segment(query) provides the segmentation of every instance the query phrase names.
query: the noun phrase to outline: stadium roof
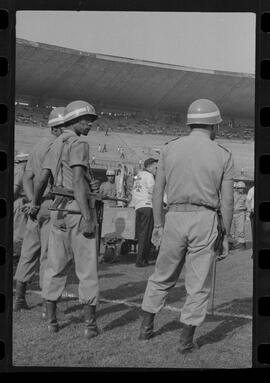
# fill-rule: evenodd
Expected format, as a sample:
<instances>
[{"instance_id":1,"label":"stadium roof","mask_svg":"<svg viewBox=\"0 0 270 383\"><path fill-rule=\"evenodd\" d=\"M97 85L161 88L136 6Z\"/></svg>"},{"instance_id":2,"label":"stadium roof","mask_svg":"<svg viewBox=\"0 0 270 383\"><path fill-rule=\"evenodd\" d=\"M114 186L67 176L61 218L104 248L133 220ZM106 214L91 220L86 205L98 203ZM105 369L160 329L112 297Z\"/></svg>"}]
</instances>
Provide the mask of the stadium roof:
<instances>
[{"instance_id":1,"label":"stadium roof","mask_svg":"<svg viewBox=\"0 0 270 383\"><path fill-rule=\"evenodd\" d=\"M190 103L199 98L209 98L216 102L219 106L223 115L249 119L254 118L255 90L255 76L250 74L198 69L111 56L84 52L20 39L16 39L16 95L30 96L39 101L56 100L69 100L82 99L91 102L98 107L132 110L148 110L178 113L185 113Z\"/></svg>"}]
</instances>

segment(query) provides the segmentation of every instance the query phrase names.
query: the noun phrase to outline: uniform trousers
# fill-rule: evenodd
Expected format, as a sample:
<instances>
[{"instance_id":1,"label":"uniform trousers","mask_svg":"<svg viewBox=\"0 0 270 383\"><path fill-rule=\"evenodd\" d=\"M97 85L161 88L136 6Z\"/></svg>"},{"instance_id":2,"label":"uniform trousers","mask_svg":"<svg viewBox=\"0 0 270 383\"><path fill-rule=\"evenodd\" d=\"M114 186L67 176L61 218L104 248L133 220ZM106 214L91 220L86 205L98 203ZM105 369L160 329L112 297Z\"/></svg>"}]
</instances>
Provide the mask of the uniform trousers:
<instances>
[{"instance_id":1,"label":"uniform trousers","mask_svg":"<svg viewBox=\"0 0 270 383\"><path fill-rule=\"evenodd\" d=\"M95 233L89 239L83 235L80 229L80 225L82 221L82 215L69 214L58 212L51 212L51 227L49 236L48 253L48 260L45 271L43 289L42 295L44 299L52 301L57 301L61 296L64 290L66 284L68 271L69 267L74 258L75 266L75 271L79 281L79 301L84 304L95 305L98 303L99 287L98 281L97 260L98 225ZM75 200L66 205L65 209L74 210L80 210Z\"/></svg>"},{"instance_id":2,"label":"uniform trousers","mask_svg":"<svg viewBox=\"0 0 270 383\"><path fill-rule=\"evenodd\" d=\"M39 281L40 287L42 290L43 282L44 270L47 262L48 240L50 228L50 212L48 209L52 202L51 200L45 200L42 204L36 220L28 218L25 229L20 258L14 278L16 280L22 282L30 282L33 278L39 265Z\"/></svg>"},{"instance_id":3,"label":"uniform trousers","mask_svg":"<svg viewBox=\"0 0 270 383\"><path fill-rule=\"evenodd\" d=\"M20 210L24 206L25 202L25 197L21 197L14 201L13 216L14 214L13 225L13 241L14 243L18 242L22 242L25 233L27 221L27 215Z\"/></svg>"},{"instance_id":4,"label":"uniform trousers","mask_svg":"<svg viewBox=\"0 0 270 383\"><path fill-rule=\"evenodd\" d=\"M204 320L207 312L207 308L211 291L213 264L215 255L214 248L214 243L217 237L217 215L214 211L206 210L183 212L170 212L166 213L164 230L159 253L157 259L154 272L149 278L142 305L142 310L152 313L156 313L161 310L164 305L170 289L176 284L184 264L185 264L185 285L187 296L183 307L181 310L180 322L188 325L199 326Z\"/></svg>"},{"instance_id":5,"label":"uniform trousers","mask_svg":"<svg viewBox=\"0 0 270 383\"><path fill-rule=\"evenodd\" d=\"M136 209L136 232L135 236L138 241L138 251L137 256L136 263L140 263L148 260L151 246L151 239L153 228L153 209L150 207L144 207Z\"/></svg>"},{"instance_id":6,"label":"uniform trousers","mask_svg":"<svg viewBox=\"0 0 270 383\"><path fill-rule=\"evenodd\" d=\"M238 212L234 212L233 217L232 226L232 230L234 234L234 238L237 243L244 243L246 242L245 233L245 227L246 211L240 211Z\"/></svg>"}]
</instances>

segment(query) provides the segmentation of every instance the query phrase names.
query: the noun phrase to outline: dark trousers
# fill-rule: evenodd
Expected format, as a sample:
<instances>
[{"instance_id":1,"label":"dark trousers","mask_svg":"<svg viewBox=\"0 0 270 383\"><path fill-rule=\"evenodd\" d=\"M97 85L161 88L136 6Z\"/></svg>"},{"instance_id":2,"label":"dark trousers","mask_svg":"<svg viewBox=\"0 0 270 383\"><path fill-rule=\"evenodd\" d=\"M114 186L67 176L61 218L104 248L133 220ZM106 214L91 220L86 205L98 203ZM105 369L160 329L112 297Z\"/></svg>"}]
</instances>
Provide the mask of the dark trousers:
<instances>
[{"instance_id":1,"label":"dark trousers","mask_svg":"<svg viewBox=\"0 0 270 383\"><path fill-rule=\"evenodd\" d=\"M136 263L141 263L144 261L148 261L151 244L151 239L153 228L154 221L153 220L153 212L152 208L148 207L143 207L136 210L136 229L135 227L136 232L135 236L138 241L138 251L137 256Z\"/></svg>"}]
</instances>

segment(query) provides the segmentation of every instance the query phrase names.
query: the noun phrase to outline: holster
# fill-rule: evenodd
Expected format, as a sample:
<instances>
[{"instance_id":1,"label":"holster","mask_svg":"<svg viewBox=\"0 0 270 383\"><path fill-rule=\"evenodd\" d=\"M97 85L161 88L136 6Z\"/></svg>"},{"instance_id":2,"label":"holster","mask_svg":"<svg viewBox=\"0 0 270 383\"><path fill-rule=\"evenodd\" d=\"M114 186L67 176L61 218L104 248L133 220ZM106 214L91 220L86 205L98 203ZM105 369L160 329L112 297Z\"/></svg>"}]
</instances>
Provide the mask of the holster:
<instances>
[{"instance_id":1,"label":"holster","mask_svg":"<svg viewBox=\"0 0 270 383\"><path fill-rule=\"evenodd\" d=\"M223 243L224 237L226 233L226 230L223 222L223 218L220 210L217 210L217 216L218 224L217 226L218 234L214 244L214 249L216 253L217 256L221 255L223 252Z\"/></svg>"}]
</instances>

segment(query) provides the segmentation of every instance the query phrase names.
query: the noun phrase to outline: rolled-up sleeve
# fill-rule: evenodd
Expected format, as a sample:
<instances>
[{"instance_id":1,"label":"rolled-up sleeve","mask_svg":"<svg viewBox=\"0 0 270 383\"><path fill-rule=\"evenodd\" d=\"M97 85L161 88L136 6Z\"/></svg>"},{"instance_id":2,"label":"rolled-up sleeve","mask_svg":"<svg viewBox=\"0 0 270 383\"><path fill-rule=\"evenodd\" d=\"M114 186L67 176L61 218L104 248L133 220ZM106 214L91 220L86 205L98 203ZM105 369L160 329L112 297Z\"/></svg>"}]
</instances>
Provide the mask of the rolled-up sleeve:
<instances>
[{"instance_id":1,"label":"rolled-up sleeve","mask_svg":"<svg viewBox=\"0 0 270 383\"><path fill-rule=\"evenodd\" d=\"M231 152L228 152L228 157L225 163L224 172L223 180L226 181L233 181L234 179L234 163L233 159L232 154Z\"/></svg>"},{"instance_id":2,"label":"rolled-up sleeve","mask_svg":"<svg viewBox=\"0 0 270 383\"><path fill-rule=\"evenodd\" d=\"M86 142L81 141L77 141L71 145L70 151L69 162L69 166L71 167L79 165L79 166L83 166L87 168L89 167L89 144Z\"/></svg>"}]
</instances>

